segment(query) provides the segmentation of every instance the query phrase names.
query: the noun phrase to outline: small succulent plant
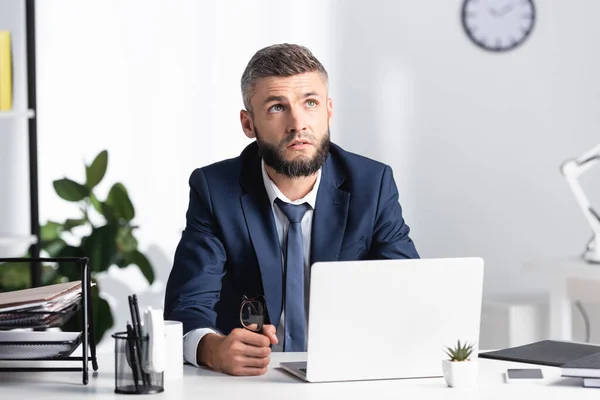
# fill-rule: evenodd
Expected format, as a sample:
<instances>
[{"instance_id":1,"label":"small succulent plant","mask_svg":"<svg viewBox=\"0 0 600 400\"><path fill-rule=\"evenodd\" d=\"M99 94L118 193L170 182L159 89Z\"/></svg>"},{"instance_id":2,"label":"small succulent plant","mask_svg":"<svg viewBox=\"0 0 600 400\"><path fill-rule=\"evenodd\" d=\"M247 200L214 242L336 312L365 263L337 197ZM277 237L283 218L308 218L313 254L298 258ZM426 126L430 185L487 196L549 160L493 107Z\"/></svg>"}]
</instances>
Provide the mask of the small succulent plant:
<instances>
[{"instance_id":1,"label":"small succulent plant","mask_svg":"<svg viewBox=\"0 0 600 400\"><path fill-rule=\"evenodd\" d=\"M467 343L461 344L460 340L458 340L456 346L452 348L446 346L446 351L445 349L446 354L450 357L450 361L465 361L469 360L469 358L473 351L474 345Z\"/></svg>"}]
</instances>

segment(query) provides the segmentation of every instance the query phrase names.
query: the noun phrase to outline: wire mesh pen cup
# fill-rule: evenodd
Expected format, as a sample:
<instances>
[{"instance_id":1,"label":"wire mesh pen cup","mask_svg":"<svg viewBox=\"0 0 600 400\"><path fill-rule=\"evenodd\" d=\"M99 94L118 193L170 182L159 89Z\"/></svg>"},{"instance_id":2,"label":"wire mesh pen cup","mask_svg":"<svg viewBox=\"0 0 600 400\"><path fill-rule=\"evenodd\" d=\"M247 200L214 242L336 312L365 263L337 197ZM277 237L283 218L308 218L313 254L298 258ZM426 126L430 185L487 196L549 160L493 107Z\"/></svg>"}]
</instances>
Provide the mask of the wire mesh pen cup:
<instances>
[{"instance_id":1,"label":"wire mesh pen cup","mask_svg":"<svg viewBox=\"0 0 600 400\"><path fill-rule=\"evenodd\" d=\"M164 392L164 385L163 372L158 373L154 372L146 372L143 367L145 360L146 349L148 342L148 337L129 336L127 332L119 332L112 335L115 340L115 393L126 394L150 394Z\"/></svg>"}]
</instances>

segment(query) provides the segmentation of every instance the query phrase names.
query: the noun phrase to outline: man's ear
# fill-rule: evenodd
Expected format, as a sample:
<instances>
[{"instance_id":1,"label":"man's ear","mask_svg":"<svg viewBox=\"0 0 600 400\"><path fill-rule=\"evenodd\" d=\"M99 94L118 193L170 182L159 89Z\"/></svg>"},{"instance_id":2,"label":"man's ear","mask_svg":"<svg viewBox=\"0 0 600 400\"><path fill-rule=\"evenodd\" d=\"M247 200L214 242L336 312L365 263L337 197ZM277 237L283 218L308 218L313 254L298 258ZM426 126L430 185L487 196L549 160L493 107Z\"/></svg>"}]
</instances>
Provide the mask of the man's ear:
<instances>
[{"instance_id":1,"label":"man's ear","mask_svg":"<svg viewBox=\"0 0 600 400\"><path fill-rule=\"evenodd\" d=\"M331 125L331 121L333 117L333 105L332 100L333 99L329 98L327 100L327 108L328 118Z\"/></svg>"},{"instance_id":2,"label":"man's ear","mask_svg":"<svg viewBox=\"0 0 600 400\"><path fill-rule=\"evenodd\" d=\"M255 138L254 125L252 119L252 118L249 112L245 110L241 110L240 113L240 120L242 127L243 130L245 134L248 138Z\"/></svg>"}]
</instances>

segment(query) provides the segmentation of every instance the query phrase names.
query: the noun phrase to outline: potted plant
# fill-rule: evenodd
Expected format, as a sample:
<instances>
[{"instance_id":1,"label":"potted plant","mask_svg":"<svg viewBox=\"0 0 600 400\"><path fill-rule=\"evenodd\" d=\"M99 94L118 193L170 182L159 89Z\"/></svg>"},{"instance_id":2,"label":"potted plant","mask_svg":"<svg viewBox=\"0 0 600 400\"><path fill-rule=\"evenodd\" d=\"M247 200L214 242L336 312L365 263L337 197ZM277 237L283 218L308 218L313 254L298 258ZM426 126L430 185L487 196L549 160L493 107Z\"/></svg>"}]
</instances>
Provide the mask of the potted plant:
<instances>
[{"instance_id":1,"label":"potted plant","mask_svg":"<svg viewBox=\"0 0 600 400\"><path fill-rule=\"evenodd\" d=\"M476 360L471 360L470 357L474 349L474 345L466 343L462 344L458 339L456 346L454 348L446 347L445 351L449 358L442 360L442 365L443 375L448 386L455 388L471 387L476 385L478 369L478 365Z\"/></svg>"},{"instance_id":2,"label":"potted plant","mask_svg":"<svg viewBox=\"0 0 600 400\"><path fill-rule=\"evenodd\" d=\"M149 260L138 248L138 243L134 232L138 227L134 222L135 210L125 186L118 182L113 184L104 200L99 199L94 190L103 179L108 168L108 152L104 150L98 154L90 165L85 165L86 181L82 183L66 178L55 180L53 185L57 195L64 200L79 205L80 215L75 219L67 219L61 222L50 220L41 226L41 248L43 256L58 257L88 257L91 277L96 284L91 290L96 343L100 341L104 335L113 325L113 315L108 302L99 295L99 289L96 279L98 273L106 272L112 265L122 268L135 264L150 284L154 281L154 270ZM0 292L28 288L31 281L29 268L23 268L21 264L5 263L0 270ZM80 279L80 271L67 263L57 265L42 265L42 284L44 285ZM61 328L70 331L81 330L79 318L73 318Z\"/></svg>"}]
</instances>

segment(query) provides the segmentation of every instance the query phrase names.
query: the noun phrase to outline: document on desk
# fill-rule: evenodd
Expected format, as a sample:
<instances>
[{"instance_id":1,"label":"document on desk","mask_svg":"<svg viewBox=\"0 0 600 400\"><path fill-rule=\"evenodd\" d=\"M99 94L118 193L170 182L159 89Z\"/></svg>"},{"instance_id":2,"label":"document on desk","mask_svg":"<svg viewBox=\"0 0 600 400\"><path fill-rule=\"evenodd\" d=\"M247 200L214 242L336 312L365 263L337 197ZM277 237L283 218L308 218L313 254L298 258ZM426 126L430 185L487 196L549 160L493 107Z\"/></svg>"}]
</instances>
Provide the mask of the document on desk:
<instances>
[{"instance_id":1,"label":"document on desk","mask_svg":"<svg viewBox=\"0 0 600 400\"><path fill-rule=\"evenodd\" d=\"M64 283L49 285L33 288L0 293L0 312L5 312L17 310L22 310L37 307L50 306L54 303L58 303L66 298L70 298L73 294L81 292L81 281L73 281Z\"/></svg>"},{"instance_id":2,"label":"document on desk","mask_svg":"<svg viewBox=\"0 0 600 400\"><path fill-rule=\"evenodd\" d=\"M81 295L81 281L70 282L8 292L0 293L0 329L5 329L31 327L48 327L53 326L77 311Z\"/></svg>"},{"instance_id":3,"label":"document on desk","mask_svg":"<svg viewBox=\"0 0 600 400\"><path fill-rule=\"evenodd\" d=\"M562 376L569 377L598 378L600 378L600 352L569 362L561 366L562 372Z\"/></svg>"},{"instance_id":4,"label":"document on desk","mask_svg":"<svg viewBox=\"0 0 600 400\"><path fill-rule=\"evenodd\" d=\"M521 346L514 347L496 351L486 352L480 352L478 357L483 358L526 363L549 366L560 367L567 363L598 353L600 353L600 346L564 341L545 340Z\"/></svg>"}]
</instances>

